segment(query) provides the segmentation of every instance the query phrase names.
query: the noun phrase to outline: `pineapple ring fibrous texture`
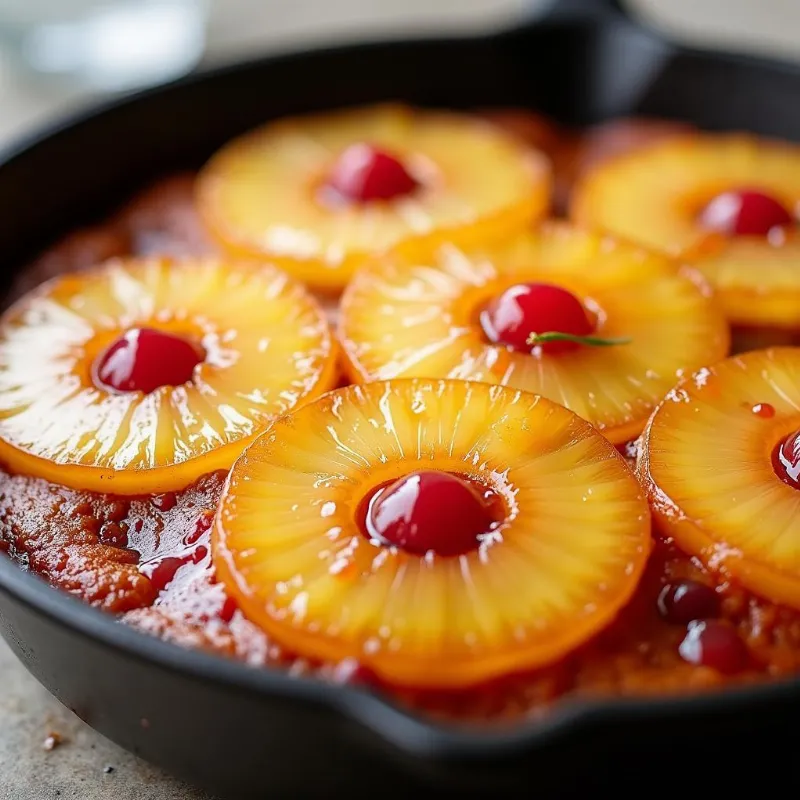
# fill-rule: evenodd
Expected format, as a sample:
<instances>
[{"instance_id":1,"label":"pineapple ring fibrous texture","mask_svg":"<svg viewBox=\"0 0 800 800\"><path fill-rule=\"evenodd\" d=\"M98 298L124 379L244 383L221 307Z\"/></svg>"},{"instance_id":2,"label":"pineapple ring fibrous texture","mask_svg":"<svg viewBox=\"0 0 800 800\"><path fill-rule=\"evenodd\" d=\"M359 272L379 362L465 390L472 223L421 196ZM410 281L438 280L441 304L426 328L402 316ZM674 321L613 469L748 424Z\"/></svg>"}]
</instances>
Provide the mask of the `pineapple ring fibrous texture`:
<instances>
[{"instance_id":1,"label":"pineapple ring fibrous texture","mask_svg":"<svg viewBox=\"0 0 800 800\"><path fill-rule=\"evenodd\" d=\"M441 240L474 243L505 235L547 213L551 184L549 163L542 154L526 148L498 128L478 118L453 113L417 111L402 106L382 105L366 108L278 120L229 143L213 157L198 177L198 208L209 231L228 252L268 258L311 285L335 289L344 286L355 268L371 256L399 246L421 254ZM364 203L343 202L328 191L328 181L345 153L359 144L382 149L402 161L416 190Z\"/></svg>"},{"instance_id":2,"label":"pineapple ring fibrous texture","mask_svg":"<svg viewBox=\"0 0 800 800\"><path fill-rule=\"evenodd\" d=\"M655 411L642 437L637 468L648 494L658 525L686 552L701 559L709 568L729 576L768 600L800 609L800 491L797 484L781 478L777 453L788 437L800 430L800 348L776 348L734 356L684 379Z\"/></svg>"},{"instance_id":3,"label":"pineapple ring fibrous texture","mask_svg":"<svg viewBox=\"0 0 800 800\"><path fill-rule=\"evenodd\" d=\"M685 259L696 265L717 289L729 319L735 324L800 329L800 237L796 229L796 218L800 204L800 147L738 134L696 135L673 139L605 161L586 176L572 198L572 217L577 221ZM769 230L768 235L725 235L708 228L702 212L714 198L729 191L754 190L772 197L786 209L789 224Z\"/></svg>"},{"instance_id":4,"label":"pineapple ring fibrous texture","mask_svg":"<svg viewBox=\"0 0 800 800\"><path fill-rule=\"evenodd\" d=\"M355 657L390 683L426 686L467 686L507 673L555 662L610 623L635 590L651 548L649 514L641 489L619 453L583 419L547 399L501 387L457 381L401 380L341 388L287 414L252 444L235 464L220 505L212 539L217 574L247 616L293 653L333 661ZM421 469L465 476L503 497L503 515L496 529L475 550L459 555L418 554L367 537L358 514L374 489Z\"/></svg>"},{"instance_id":5,"label":"pineapple ring fibrous texture","mask_svg":"<svg viewBox=\"0 0 800 800\"><path fill-rule=\"evenodd\" d=\"M144 494L184 488L205 473L229 468L244 447L277 416L330 388L337 378L335 348L324 316L306 290L281 271L265 265L232 265L216 260L129 259L109 262L93 270L56 278L23 298L0 319L0 459L13 470L79 489L122 494ZM97 360L127 331L142 327L165 332L193 342L205 353L186 382L147 391L112 391L95 380Z\"/></svg>"},{"instance_id":6,"label":"pineapple ring fibrous texture","mask_svg":"<svg viewBox=\"0 0 800 800\"><path fill-rule=\"evenodd\" d=\"M675 266L668 258L563 224L550 222L534 232L523 233L494 248L465 251L443 245L430 260L389 259L359 272L343 297L340 334L354 379L367 381L409 377L455 378L501 384L544 395L587 419L616 444L637 437L651 412L680 374L727 355L729 328L707 285L692 268ZM569 290L591 310L599 336L630 340L618 346L582 346L570 352L548 353L531 348L525 353L488 340L479 319L481 310L508 288L533 282L551 283Z\"/></svg>"}]
</instances>

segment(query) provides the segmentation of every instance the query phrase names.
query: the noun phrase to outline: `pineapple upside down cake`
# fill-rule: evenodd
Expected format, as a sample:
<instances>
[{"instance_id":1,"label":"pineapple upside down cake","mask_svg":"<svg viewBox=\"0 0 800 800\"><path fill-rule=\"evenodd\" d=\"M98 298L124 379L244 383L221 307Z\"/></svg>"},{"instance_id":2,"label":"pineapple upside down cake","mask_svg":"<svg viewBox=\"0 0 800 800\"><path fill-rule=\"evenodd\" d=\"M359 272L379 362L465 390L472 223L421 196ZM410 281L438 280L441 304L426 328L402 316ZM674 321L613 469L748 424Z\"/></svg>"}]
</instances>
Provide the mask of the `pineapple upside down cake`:
<instances>
[{"instance_id":1,"label":"pineapple upside down cake","mask_svg":"<svg viewBox=\"0 0 800 800\"><path fill-rule=\"evenodd\" d=\"M519 108L457 114L387 104L274 121L225 145L199 172L171 176L145 190L108 218L66 236L19 273L0 324L0 547L23 568L150 635L266 668L357 684L436 717L489 721L543 714L558 698L699 691L800 672L800 346L800 281L794 268L800 149L743 135L708 135L661 120L620 120L581 133ZM569 207L572 222L554 218Z\"/></svg>"}]
</instances>

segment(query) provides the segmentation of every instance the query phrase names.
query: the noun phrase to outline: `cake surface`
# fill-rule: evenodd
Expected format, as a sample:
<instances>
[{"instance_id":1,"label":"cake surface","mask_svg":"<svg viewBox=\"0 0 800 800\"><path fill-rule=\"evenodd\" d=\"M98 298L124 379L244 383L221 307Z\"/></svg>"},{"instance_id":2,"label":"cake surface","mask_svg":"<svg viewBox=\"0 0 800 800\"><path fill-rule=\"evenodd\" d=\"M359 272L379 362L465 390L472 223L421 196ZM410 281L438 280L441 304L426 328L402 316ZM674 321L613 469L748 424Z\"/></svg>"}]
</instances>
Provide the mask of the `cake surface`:
<instances>
[{"instance_id":1,"label":"cake surface","mask_svg":"<svg viewBox=\"0 0 800 800\"><path fill-rule=\"evenodd\" d=\"M0 473L0 548L24 568L144 632L185 647L203 649L259 667L275 666L296 675L314 674L330 681L367 684L417 709L449 719L495 722L541 714L562 697L621 696L690 692L770 679L800 672L800 613L780 598L720 571L715 563L655 532L647 564L636 566L637 586L593 634L573 643L556 658L520 664L521 669L479 672L477 683L440 680L436 686L415 686L387 662L365 659L342 647L328 657L300 640L266 628L214 565L214 518L226 489L226 472L215 468L167 491L109 494L13 471L6 466ZM220 258L221 246L208 234L196 209L194 175L180 173L153 184L109 217L56 243L17 277L9 299L17 301L47 279L91 269L111 258ZM648 132L606 128L569 144L576 149L556 163L556 183L570 187L575 175L612 160L628 147L641 147L643 138L666 139L686 132L657 126ZM740 659L703 663L689 651L703 631L695 625L697 612L706 626L735 633ZM734 346L741 350L773 343L800 344L800 324L779 331L752 326L734 330ZM327 287L312 290L331 321L339 319L339 297ZM628 441L642 426L614 443L630 465L635 463L641 444ZM544 151L556 145L551 131L527 127ZM550 513L557 514L561 488L551 483ZM420 641L432 630L423 623ZM627 470L621 458L613 455L614 463ZM296 556L306 565L308 550ZM516 119L517 136L526 128ZM278 548L275 563L287 555ZM431 437L419 438L423 450ZM449 415L461 408L454 400ZM346 458L359 460L357 449Z\"/></svg>"}]
</instances>

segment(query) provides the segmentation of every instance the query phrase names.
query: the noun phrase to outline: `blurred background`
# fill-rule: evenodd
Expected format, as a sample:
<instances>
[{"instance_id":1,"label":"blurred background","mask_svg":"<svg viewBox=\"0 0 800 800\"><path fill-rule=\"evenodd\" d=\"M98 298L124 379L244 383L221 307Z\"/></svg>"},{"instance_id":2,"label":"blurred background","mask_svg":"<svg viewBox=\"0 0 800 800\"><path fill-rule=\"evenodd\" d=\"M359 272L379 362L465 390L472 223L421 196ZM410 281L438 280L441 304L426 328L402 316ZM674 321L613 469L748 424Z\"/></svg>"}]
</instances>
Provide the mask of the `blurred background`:
<instances>
[{"instance_id":1,"label":"blurred background","mask_svg":"<svg viewBox=\"0 0 800 800\"><path fill-rule=\"evenodd\" d=\"M320 41L351 39L369 35L398 35L405 32L443 30L483 30L508 24L521 14L541 9L554 0L0 0L0 147L49 118L110 94L126 92L176 78L193 69L279 48L295 47ZM686 41L800 58L800 0L628 0L627 5L643 19Z\"/></svg>"}]
</instances>

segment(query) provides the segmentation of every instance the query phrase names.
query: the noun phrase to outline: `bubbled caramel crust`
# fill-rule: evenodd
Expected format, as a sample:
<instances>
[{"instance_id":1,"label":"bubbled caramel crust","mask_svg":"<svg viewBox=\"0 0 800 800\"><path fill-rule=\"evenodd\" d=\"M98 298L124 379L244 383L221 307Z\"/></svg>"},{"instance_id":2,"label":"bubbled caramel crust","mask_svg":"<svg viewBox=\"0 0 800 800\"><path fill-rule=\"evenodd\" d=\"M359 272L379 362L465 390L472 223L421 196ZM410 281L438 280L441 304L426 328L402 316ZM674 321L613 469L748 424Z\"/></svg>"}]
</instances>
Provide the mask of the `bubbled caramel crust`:
<instances>
[{"instance_id":1,"label":"bubbled caramel crust","mask_svg":"<svg viewBox=\"0 0 800 800\"><path fill-rule=\"evenodd\" d=\"M223 474L208 476L181 494L131 499L76 491L35 478L15 476L2 472L0 478L0 545L18 561L55 585L107 611L121 613L152 605L159 594L139 566L158 557L162 552L179 550L181 539L191 533L205 516L213 514L224 478Z\"/></svg>"},{"instance_id":2,"label":"bubbled caramel crust","mask_svg":"<svg viewBox=\"0 0 800 800\"><path fill-rule=\"evenodd\" d=\"M749 668L734 678L683 662L677 651L685 629L664 621L658 613L657 596L666 582L688 578L710 583L711 579L697 564L668 544L659 542L633 601L607 630L557 665L533 673L511 676L476 689L455 691L398 690L379 686L373 677L346 665L314 663L282 651L230 604L207 556L185 566L160 593L146 574L146 564L186 552L187 536L194 548L208 548L211 515L221 491L224 475L215 473L181 493L150 498L123 499L72 491L32 478L0 476L0 544L18 563L46 578L55 585L104 610L121 615L122 620L141 631L177 645L238 659L254 666L278 665L295 674L366 683L380 690L394 691L401 701L439 717L469 720L504 720L544 713L550 704L563 696L632 695L689 692L722 686L733 680L744 684L800 670L800 615L758 599L735 585L721 586L723 617L737 628L753 656Z\"/></svg>"}]
</instances>

